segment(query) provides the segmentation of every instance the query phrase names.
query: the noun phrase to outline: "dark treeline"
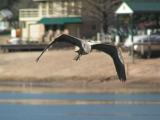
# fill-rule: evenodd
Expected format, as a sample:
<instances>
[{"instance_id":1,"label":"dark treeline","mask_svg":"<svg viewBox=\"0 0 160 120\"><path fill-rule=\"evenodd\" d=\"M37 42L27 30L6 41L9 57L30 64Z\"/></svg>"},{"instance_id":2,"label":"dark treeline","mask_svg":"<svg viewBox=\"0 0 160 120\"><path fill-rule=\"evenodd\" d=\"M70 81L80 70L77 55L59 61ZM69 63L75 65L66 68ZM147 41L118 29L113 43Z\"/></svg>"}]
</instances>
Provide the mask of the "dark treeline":
<instances>
[{"instance_id":1,"label":"dark treeline","mask_svg":"<svg viewBox=\"0 0 160 120\"><path fill-rule=\"evenodd\" d=\"M0 10L4 9L8 9L12 11L14 15L14 18L12 19L18 19L19 15L19 9L27 8L31 8L36 7L36 3L31 0L1 0L0 9Z\"/></svg>"}]
</instances>

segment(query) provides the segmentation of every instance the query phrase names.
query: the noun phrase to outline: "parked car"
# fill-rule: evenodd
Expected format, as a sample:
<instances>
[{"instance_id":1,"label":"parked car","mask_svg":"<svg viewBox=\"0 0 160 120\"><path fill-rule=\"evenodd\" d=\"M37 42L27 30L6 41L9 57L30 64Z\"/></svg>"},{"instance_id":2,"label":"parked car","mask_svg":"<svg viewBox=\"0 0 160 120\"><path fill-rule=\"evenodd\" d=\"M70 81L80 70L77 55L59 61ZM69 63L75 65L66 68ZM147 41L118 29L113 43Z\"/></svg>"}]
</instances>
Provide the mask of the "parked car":
<instances>
[{"instance_id":1,"label":"parked car","mask_svg":"<svg viewBox=\"0 0 160 120\"><path fill-rule=\"evenodd\" d=\"M146 53L150 53L150 52L152 53L159 52L160 55L160 33L158 32L156 33L154 33L150 35L137 35L133 37L133 41L132 43L131 37L128 37L125 42L124 45L125 48L130 49L132 46L134 42L134 46L133 48L134 52L139 54L140 52L140 55L145 55Z\"/></svg>"}]
</instances>

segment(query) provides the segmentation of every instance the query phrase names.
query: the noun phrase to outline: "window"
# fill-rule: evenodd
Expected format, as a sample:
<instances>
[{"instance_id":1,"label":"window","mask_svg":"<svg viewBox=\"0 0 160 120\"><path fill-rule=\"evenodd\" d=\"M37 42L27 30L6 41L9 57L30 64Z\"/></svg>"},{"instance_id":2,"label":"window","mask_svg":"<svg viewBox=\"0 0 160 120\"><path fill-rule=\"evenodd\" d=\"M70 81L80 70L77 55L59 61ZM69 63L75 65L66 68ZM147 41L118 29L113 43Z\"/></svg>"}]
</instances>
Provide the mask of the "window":
<instances>
[{"instance_id":1,"label":"window","mask_svg":"<svg viewBox=\"0 0 160 120\"><path fill-rule=\"evenodd\" d=\"M49 2L49 15L53 15L54 10L53 9L53 2Z\"/></svg>"},{"instance_id":2,"label":"window","mask_svg":"<svg viewBox=\"0 0 160 120\"><path fill-rule=\"evenodd\" d=\"M68 7L68 2L64 1L66 2L62 2L62 13L65 17L67 14L67 10L68 12L67 5Z\"/></svg>"},{"instance_id":3,"label":"window","mask_svg":"<svg viewBox=\"0 0 160 120\"><path fill-rule=\"evenodd\" d=\"M81 4L82 6L81 1L74 0L70 0L67 7L68 9L68 15L81 15Z\"/></svg>"},{"instance_id":4,"label":"window","mask_svg":"<svg viewBox=\"0 0 160 120\"><path fill-rule=\"evenodd\" d=\"M42 9L42 15L44 15L44 17L47 13L47 6L46 2L42 2L44 3L41 3Z\"/></svg>"}]
</instances>

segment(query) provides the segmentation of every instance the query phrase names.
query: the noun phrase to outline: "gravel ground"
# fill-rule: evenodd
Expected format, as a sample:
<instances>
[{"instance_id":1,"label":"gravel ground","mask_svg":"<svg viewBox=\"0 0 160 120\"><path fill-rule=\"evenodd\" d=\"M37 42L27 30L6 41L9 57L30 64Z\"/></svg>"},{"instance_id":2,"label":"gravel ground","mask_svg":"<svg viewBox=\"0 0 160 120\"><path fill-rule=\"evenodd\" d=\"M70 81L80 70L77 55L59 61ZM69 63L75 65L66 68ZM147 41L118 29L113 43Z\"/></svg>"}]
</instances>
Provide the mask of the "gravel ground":
<instances>
[{"instance_id":1,"label":"gravel ground","mask_svg":"<svg viewBox=\"0 0 160 120\"><path fill-rule=\"evenodd\" d=\"M47 91L58 92L117 92L160 92L160 58L144 59L136 59L133 65L132 60L128 53L123 53L126 68L127 76L127 82L121 83L117 78L117 76L112 59L107 55L101 52L93 51L90 55L82 56L79 62L73 61L74 54L73 50L52 50L45 53L41 60L36 64L35 60L41 52L22 52L4 53L0 53L0 91L5 91L5 90L9 91L14 88L18 91L23 89L19 89L19 86L25 86L30 88L35 86L37 90L43 90L37 88L51 88Z\"/></svg>"}]
</instances>

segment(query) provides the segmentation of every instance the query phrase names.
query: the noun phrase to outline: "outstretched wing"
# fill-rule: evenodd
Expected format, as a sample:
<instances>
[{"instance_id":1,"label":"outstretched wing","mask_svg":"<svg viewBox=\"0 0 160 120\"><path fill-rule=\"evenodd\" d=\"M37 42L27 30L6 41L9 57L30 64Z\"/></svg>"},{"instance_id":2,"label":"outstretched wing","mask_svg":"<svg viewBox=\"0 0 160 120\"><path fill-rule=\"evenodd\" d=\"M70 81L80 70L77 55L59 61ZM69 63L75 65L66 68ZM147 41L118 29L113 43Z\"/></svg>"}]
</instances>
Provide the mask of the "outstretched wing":
<instances>
[{"instance_id":1,"label":"outstretched wing","mask_svg":"<svg viewBox=\"0 0 160 120\"><path fill-rule=\"evenodd\" d=\"M52 46L55 42L65 42L75 45L73 46L77 46L81 48L82 48L82 42L81 44L82 40L72 36L64 34L63 34L61 35L56 38L48 45L47 46L42 52L38 58L35 60L38 62L40 58L46 50Z\"/></svg>"},{"instance_id":2,"label":"outstretched wing","mask_svg":"<svg viewBox=\"0 0 160 120\"><path fill-rule=\"evenodd\" d=\"M114 62L115 66L118 76L119 79L123 81L127 80L126 79L126 76L124 63L123 60L121 53L118 49L118 48L115 47L115 46L107 44L94 44L96 45L92 45L92 49L96 49L104 52L110 55L112 58Z\"/></svg>"}]
</instances>

